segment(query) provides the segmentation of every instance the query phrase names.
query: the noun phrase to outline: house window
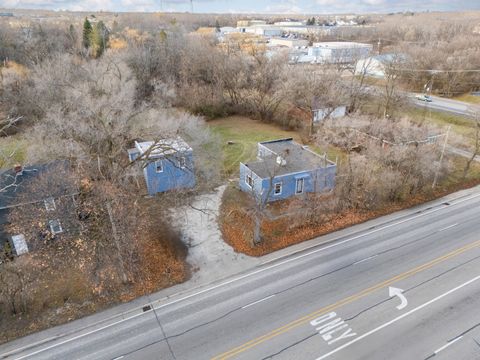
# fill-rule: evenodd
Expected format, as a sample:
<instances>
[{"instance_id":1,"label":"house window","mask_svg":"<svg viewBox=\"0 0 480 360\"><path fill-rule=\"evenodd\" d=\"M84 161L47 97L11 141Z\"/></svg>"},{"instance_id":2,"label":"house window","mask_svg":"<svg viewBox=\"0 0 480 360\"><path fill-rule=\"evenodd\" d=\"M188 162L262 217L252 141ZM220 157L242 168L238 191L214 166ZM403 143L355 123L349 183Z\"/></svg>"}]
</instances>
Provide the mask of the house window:
<instances>
[{"instance_id":1,"label":"house window","mask_svg":"<svg viewBox=\"0 0 480 360\"><path fill-rule=\"evenodd\" d=\"M184 157L180 157L179 160L179 167L183 169L186 168L186 158Z\"/></svg>"},{"instance_id":2,"label":"house window","mask_svg":"<svg viewBox=\"0 0 480 360\"><path fill-rule=\"evenodd\" d=\"M304 178L301 178L296 180L296 194L300 194L304 192Z\"/></svg>"},{"instance_id":3,"label":"house window","mask_svg":"<svg viewBox=\"0 0 480 360\"><path fill-rule=\"evenodd\" d=\"M246 175L246 177L245 181L247 185L251 188L253 188L254 184L254 180L253 179L250 175Z\"/></svg>"},{"instance_id":4,"label":"house window","mask_svg":"<svg viewBox=\"0 0 480 360\"><path fill-rule=\"evenodd\" d=\"M282 184L281 182L279 183L275 183L274 186L274 195L280 195L282 192Z\"/></svg>"},{"instance_id":5,"label":"house window","mask_svg":"<svg viewBox=\"0 0 480 360\"><path fill-rule=\"evenodd\" d=\"M63 232L63 230L61 226L60 222L57 218L56 220L51 220L49 221L49 225L50 229L53 234L58 234Z\"/></svg>"},{"instance_id":6,"label":"house window","mask_svg":"<svg viewBox=\"0 0 480 360\"><path fill-rule=\"evenodd\" d=\"M51 197L44 200L44 204L47 211L54 211L56 208L56 206L54 198Z\"/></svg>"},{"instance_id":7,"label":"house window","mask_svg":"<svg viewBox=\"0 0 480 360\"><path fill-rule=\"evenodd\" d=\"M161 160L156 160L155 163L155 169L156 173L160 173L163 172L163 161Z\"/></svg>"}]
</instances>

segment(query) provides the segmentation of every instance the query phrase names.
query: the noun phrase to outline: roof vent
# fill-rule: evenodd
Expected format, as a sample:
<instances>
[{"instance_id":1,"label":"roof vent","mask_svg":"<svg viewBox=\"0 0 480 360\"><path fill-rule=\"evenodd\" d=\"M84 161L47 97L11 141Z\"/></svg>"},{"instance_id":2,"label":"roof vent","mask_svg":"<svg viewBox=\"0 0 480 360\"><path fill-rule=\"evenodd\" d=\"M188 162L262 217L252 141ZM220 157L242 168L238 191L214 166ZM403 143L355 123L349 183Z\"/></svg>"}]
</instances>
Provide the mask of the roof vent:
<instances>
[{"instance_id":1,"label":"roof vent","mask_svg":"<svg viewBox=\"0 0 480 360\"><path fill-rule=\"evenodd\" d=\"M285 166L286 165L286 161L283 157L279 156L277 156L276 161L277 164L281 166Z\"/></svg>"}]
</instances>

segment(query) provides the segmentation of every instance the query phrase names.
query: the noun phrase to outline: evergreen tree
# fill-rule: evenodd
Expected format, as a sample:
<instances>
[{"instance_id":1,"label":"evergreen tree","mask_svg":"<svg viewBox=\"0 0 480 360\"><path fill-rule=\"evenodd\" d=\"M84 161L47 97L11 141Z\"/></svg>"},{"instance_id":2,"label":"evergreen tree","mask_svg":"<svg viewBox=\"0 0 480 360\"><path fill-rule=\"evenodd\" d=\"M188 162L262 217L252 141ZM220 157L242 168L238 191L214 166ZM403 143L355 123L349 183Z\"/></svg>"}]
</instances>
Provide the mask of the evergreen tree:
<instances>
[{"instance_id":1,"label":"evergreen tree","mask_svg":"<svg viewBox=\"0 0 480 360\"><path fill-rule=\"evenodd\" d=\"M107 47L109 39L109 32L108 30L102 21L98 21L93 28L90 37L90 45L92 49L92 53L93 57L97 58L101 56Z\"/></svg>"},{"instance_id":2,"label":"evergreen tree","mask_svg":"<svg viewBox=\"0 0 480 360\"><path fill-rule=\"evenodd\" d=\"M90 47L91 43L91 38L93 29L91 24L89 20L86 17L84 22L83 29L83 46L88 49Z\"/></svg>"}]
</instances>

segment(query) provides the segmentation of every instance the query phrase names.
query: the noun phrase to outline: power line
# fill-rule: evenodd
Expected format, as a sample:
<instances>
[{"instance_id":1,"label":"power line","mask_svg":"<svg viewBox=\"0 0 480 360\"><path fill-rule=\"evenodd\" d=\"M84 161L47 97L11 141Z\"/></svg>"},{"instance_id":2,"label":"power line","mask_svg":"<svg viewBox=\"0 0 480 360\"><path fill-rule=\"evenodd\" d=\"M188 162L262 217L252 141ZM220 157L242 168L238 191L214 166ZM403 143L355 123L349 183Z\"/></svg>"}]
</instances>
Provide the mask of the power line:
<instances>
[{"instance_id":1,"label":"power line","mask_svg":"<svg viewBox=\"0 0 480 360\"><path fill-rule=\"evenodd\" d=\"M432 74L439 73L457 73L472 72L477 73L475 72L480 72L480 69L460 69L450 70L430 69L405 69L399 68L401 69L395 69L395 71L415 72L427 72Z\"/></svg>"}]
</instances>

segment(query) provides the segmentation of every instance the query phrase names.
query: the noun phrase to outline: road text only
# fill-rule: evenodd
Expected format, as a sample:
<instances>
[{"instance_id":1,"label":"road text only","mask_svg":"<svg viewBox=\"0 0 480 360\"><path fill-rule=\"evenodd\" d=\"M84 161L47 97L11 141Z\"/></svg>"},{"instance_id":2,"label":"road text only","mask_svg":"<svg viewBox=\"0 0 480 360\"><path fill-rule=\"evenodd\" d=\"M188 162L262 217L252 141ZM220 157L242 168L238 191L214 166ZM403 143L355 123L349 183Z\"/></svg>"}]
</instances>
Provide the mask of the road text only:
<instances>
[{"instance_id":1,"label":"road text only","mask_svg":"<svg viewBox=\"0 0 480 360\"><path fill-rule=\"evenodd\" d=\"M321 316L311 321L310 324L315 327L316 330L329 345L333 344L343 339L354 337L357 335L349 326L346 322L339 317L334 311L329 313Z\"/></svg>"}]
</instances>

